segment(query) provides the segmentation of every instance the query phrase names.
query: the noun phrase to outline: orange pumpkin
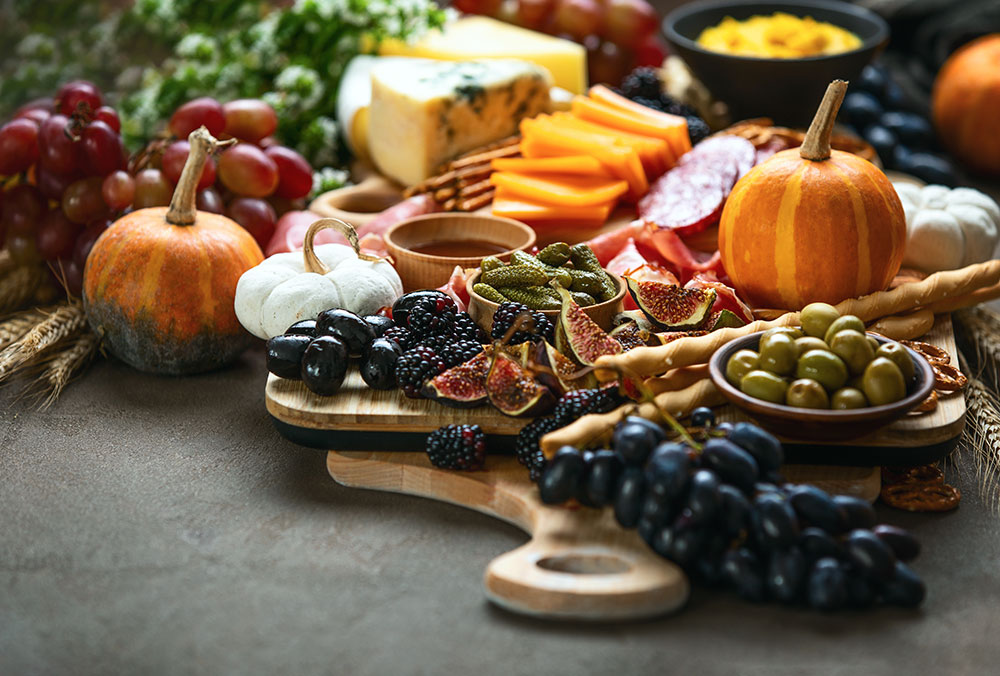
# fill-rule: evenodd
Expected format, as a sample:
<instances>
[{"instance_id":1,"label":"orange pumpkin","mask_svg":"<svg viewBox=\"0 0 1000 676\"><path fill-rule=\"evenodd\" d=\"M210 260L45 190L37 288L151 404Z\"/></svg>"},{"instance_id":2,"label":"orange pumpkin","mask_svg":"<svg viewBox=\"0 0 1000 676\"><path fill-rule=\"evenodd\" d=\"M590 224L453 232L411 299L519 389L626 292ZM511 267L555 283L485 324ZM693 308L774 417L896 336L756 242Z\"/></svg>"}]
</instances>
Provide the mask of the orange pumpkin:
<instances>
[{"instance_id":1,"label":"orange pumpkin","mask_svg":"<svg viewBox=\"0 0 1000 676\"><path fill-rule=\"evenodd\" d=\"M983 173L1000 174L1000 34L991 34L970 42L951 55L939 72L934 84L932 99L933 116L936 129L944 144L955 156L972 169Z\"/></svg>"},{"instance_id":2,"label":"orange pumpkin","mask_svg":"<svg viewBox=\"0 0 1000 676\"><path fill-rule=\"evenodd\" d=\"M238 322L234 309L235 288L242 273L264 260L255 239L239 225L224 216L195 210L196 187L209 153L221 145L203 127L189 136L191 150L169 207L144 208L123 216L99 237L87 259L84 274L83 299L89 322L111 353L137 369L153 373L180 375L218 368L234 360L254 340Z\"/></svg>"},{"instance_id":3,"label":"orange pumpkin","mask_svg":"<svg viewBox=\"0 0 1000 676\"><path fill-rule=\"evenodd\" d=\"M724 207L719 230L719 247L723 264L738 293L757 308L799 309L814 301L833 303L886 288L902 264L906 231L903 207L890 181L875 165L850 153L830 149L830 137L836 113L846 90L846 81L832 82L801 147L785 150L749 171L735 186Z\"/></svg>"}]
</instances>

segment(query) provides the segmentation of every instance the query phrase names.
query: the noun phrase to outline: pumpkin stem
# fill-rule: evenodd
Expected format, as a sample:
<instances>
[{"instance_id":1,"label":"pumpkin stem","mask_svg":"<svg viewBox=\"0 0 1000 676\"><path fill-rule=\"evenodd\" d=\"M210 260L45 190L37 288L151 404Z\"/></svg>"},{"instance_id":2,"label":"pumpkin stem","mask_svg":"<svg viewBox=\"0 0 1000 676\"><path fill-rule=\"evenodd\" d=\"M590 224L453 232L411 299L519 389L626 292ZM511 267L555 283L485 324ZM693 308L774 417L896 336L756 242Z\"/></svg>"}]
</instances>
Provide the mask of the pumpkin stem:
<instances>
[{"instance_id":1,"label":"pumpkin stem","mask_svg":"<svg viewBox=\"0 0 1000 676\"><path fill-rule=\"evenodd\" d=\"M800 147L800 156L804 159L815 161L822 161L828 159L831 155L831 137L837 114L846 92L848 83L838 79L829 84L822 101Z\"/></svg>"},{"instance_id":2,"label":"pumpkin stem","mask_svg":"<svg viewBox=\"0 0 1000 676\"><path fill-rule=\"evenodd\" d=\"M171 200L170 206L165 217L169 224L181 226L194 225L197 212L196 206L197 188L205 164L210 154L236 143L236 139L221 141L214 138L205 127L201 127L191 132L188 138L189 144L189 153Z\"/></svg>"},{"instance_id":3,"label":"pumpkin stem","mask_svg":"<svg viewBox=\"0 0 1000 676\"><path fill-rule=\"evenodd\" d=\"M314 238L319 231L326 229L334 229L340 231L346 238L360 260L376 262L381 261L393 262L390 259L382 258L361 253L357 231L348 223L336 218L324 218L316 221L311 225L304 236L303 247L304 267L305 271L323 275L329 272L329 268L316 256L314 248Z\"/></svg>"}]
</instances>

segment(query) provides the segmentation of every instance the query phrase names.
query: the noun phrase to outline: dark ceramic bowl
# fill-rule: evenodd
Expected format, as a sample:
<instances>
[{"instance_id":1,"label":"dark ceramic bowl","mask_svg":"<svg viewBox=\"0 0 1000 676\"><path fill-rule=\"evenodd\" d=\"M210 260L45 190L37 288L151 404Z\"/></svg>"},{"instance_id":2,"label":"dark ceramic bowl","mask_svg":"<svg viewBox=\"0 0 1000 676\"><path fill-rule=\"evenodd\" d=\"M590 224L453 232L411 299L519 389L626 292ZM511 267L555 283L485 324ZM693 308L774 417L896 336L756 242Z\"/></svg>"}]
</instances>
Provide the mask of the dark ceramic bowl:
<instances>
[{"instance_id":1,"label":"dark ceramic bowl","mask_svg":"<svg viewBox=\"0 0 1000 676\"><path fill-rule=\"evenodd\" d=\"M794 439L829 441L838 441L865 436L893 422L917 406L930 395L935 383L934 373L928 362L911 349L907 348L914 363L915 375L904 398L890 404L847 410L806 409L777 404L748 396L731 384L725 377L725 368L731 355L741 349L757 350L762 331L731 341L714 353L709 362L710 375L715 385L727 400L755 419L764 427L780 435ZM876 334L868 333L880 343L894 342Z\"/></svg>"},{"instance_id":2,"label":"dark ceramic bowl","mask_svg":"<svg viewBox=\"0 0 1000 676\"><path fill-rule=\"evenodd\" d=\"M707 0L682 6L670 13L663 21L663 31L674 53L682 57L694 74L715 96L728 104L734 120L756 117L770 117L779 125L805 127L810 123L829 83L834 79L853 80L888 42L889 30L887 23L874 12L847 3L828 0L774 0L768 3L751 0ZM836 25L857 35L863 43L858 49L833 55L793 59L759 58L732 55L706 50L695 42L704 29L719 24L727 15L741 21L755 15L770 15L776 12L782 12L802 17L806 16Z\"/></svg>"}]
</instances>

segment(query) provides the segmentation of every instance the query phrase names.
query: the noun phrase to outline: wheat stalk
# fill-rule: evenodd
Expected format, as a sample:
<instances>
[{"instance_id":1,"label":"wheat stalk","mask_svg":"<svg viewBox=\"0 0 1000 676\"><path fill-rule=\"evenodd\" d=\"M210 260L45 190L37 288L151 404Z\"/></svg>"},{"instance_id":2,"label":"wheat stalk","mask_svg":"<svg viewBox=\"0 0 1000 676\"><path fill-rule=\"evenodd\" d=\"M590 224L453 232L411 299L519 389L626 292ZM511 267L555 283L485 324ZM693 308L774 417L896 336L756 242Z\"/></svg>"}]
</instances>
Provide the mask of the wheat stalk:
<instances>
[{"instance_id":1,"label":"wheat stalk","mask_svg":"<svg viewBox=\"0 0 1000 676\"><path fill-rule=\"evenodd\" d=\"M0 268L0 313L5 313L20 309L25 303L31 299L44 279L45 270L36 266L16 266L4 272Z\"/></svg>"},{"instance_id":2,"label":"wheat stalk","mask_svg":"<svg viewBox=\"0 0 1000 676\"><path fill-rule=\"evenodd\" d=\"M56 306L52 311L45 313L38 323L20 338L0 351L0 381L10 377L14 373L32 363L47 349L59 343L64 339L74 334L85 325L85 313L80 305L68 302Z\"/></svg>"},{"instance_id":3,"label":"wheat stalk","mask_svg":"<svg viewBox=\"0 0 1000 676\"><path fill-rule=\"evenodd\" d=\"M42 385L42 394L48 389L48 394L40 405L40 409L47 409L58 399L66 385L72 380L73 376L95 356L100 342L98 336L89 330L85 330L72 341L67 347L53 355L48 361L40 378Z\"/></svg>"},{"instance_id":4,"label":"wheat stalk","mask_svg":"<svg viewBox=\"0 0 1000 676\"><path fill-rule=\"evenodd\" d=\"M961 440L963 447L972 449L975 475L983 501L994 513L1000 513L1000 399L977 377L970 377L966 390L966 398L969 417Z\"/></svg>"},{"instance_id":5,"label":"wheat stalk","mask_svg":"<svg viewBox=\"0 0 1000 676\"><path fill-rule=\"evenodd\" d=\"M1000 317L990 310L981 307L977 307L953 313L959 330L959 337L965 347L971 351L978 371L985 372L994 386L1000 384Z\"/></svg>"},{"instance_id":6,"label":"wheat stalk","mask_svg":"<svg viewBox=\"0 0 1000 676\"><path fill-rule=\"evenodd\" d=\"M19 312L8 317L0 321L0 349L5 348L20 339L38 323L38 321L44 317L44 311L36 308Z\"/></svg>"}]
</instances>

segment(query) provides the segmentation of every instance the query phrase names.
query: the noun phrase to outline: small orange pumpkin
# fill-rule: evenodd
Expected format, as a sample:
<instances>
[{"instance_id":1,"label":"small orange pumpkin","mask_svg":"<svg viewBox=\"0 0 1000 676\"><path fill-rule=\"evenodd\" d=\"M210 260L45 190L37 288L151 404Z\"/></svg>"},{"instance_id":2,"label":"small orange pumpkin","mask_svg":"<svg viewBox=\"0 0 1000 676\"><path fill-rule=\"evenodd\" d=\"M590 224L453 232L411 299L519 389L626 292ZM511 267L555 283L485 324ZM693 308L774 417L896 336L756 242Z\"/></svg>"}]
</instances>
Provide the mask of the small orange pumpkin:
<instances>
[{"instance_id":1,"label":"small orange pumpkin","mask_svg":"<svg viewBox=\"0 0 1000 676\"><path fill-rule=\"evenodd\" d=\"M939 72L935 80L932 97L933 118L937 132L944 144L956 157L973 170L990 174L1000 175L1000 33L984 36L965 45L951 55Z\"/></svg>"},{"instance_id":2,"label":"small orange pumpkin","mask_svg":"<svg viewBox=\"0 0 1000 676\"><path fill-rule=\"evenodd\" d=\"M885 289L898 270L903 257L906 232L903 207L890 181L875 165L851 153L830 149L830 139L834 121L848 83L838 80L831 84L800 148L782 151L750 171L737 182L724 207L719 228L719 246L723 265L739 294L757 308L799 309L814 301L833 303Z\"/></svg>"},{"instance_id":3,"label":"small orange pumpkin","mask_svg":"<svg viewBox=\"0 0 1000 676\"><path fill-rule=\"evenodd\" d=\"M101 235L88 256L84 272L83 299L89 322L111 353L141 371L179 376L218 368L233 361L254 339L239 324L234 311L235 288L242 273L264 260L261 250L250 233L225 216L195 210L197 184L208 155L222 145L202 127L189 135L191 149L169 207L144 208L123 216Z\"/></svg>"}]
</instances>

